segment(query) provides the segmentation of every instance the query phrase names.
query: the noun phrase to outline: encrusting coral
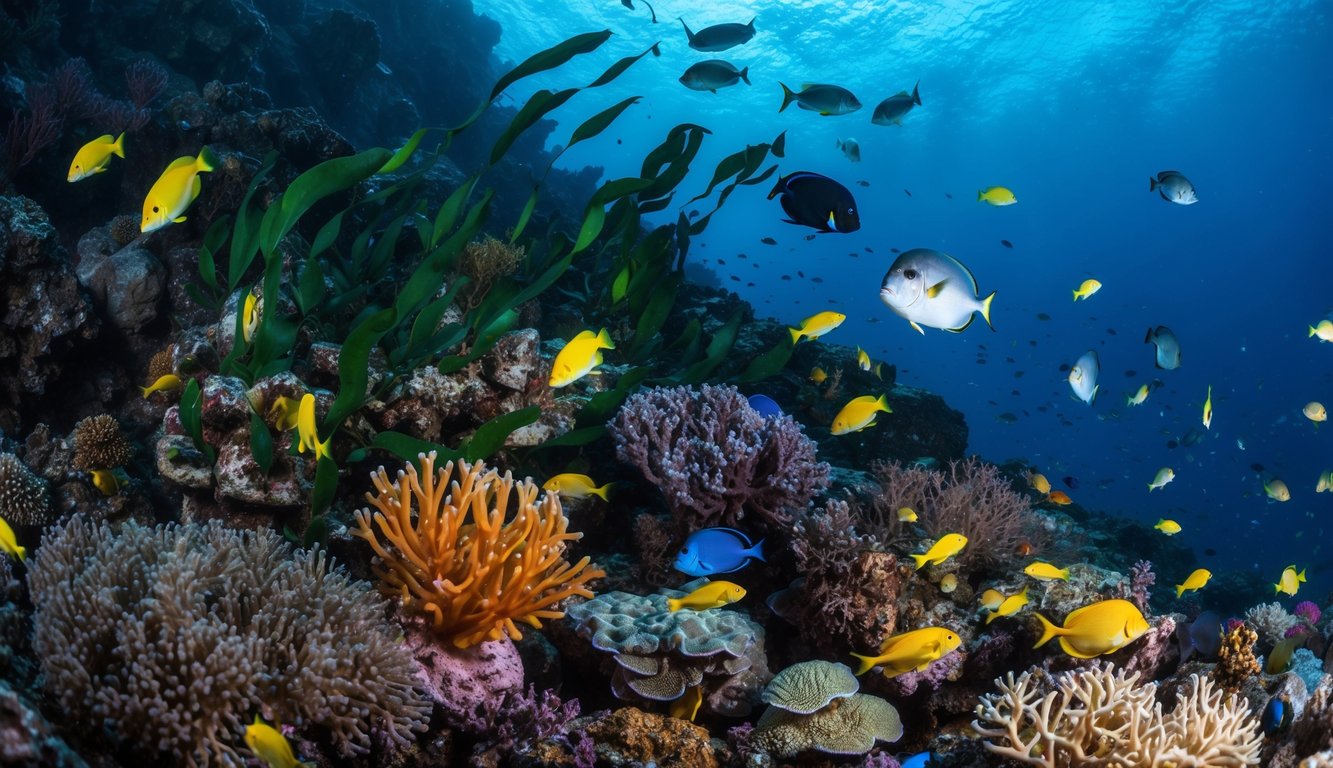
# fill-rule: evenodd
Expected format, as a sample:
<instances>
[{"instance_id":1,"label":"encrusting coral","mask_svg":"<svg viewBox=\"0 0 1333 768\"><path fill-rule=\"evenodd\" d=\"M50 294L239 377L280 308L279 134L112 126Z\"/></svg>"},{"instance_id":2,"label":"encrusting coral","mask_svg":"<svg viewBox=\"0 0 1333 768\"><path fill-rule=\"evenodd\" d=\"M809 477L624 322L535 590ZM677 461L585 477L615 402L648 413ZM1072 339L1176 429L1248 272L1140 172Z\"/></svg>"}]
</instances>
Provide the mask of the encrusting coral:
<instances>
[{"instance_id":1,"label":"encrusting coral","mask_svg":"<svg viewBox=\"0 0 1333 768\"><path fill-rule=\"evenodd\" d=\"M220 525L126 526L118 533L77 516L49 533L32 562L28 581L35 610L33 647L42 665L46 691L72 721L89 723L141 748L161 753L178 766L242 765L241 733L257 713L302 731L314 725L324 729L343 755L369 751L372 732L402 746L425 727L431 708L418 689L413 661L383 617L386 605L376 592L329 565L324 551L293 550L271 531L237 531Z\"/></svg>"},{"instance_id":2,"label":"encrusting coral","mask_svg":"<svg viewBox=\"0 0 1333 768\"><path fill-rule=\"evenodd\" d=\"M122 434L118 421L110 414L100 414L82 419L75 427L73 433L74 456L73 463L76 469L88 471L110 469L126 466L132 458L132 446Z\"/></svg>"},{"instance_id":3,"label":"encrusting coral","mask_svg":"<svg viewBox=\"0 0 1333 768\"><path fill-rule=\"evenodd\" d=\"M1209 678L1191 674L1187 692L1178 693L1176 706L1167 714L1156 700L1156 683L1138 684L1139 673L1129 675L1109 664L1101 668L1076 670L1062 674L1052 682L1029 671L1015 678L1012 672L996 681L998 692L982 695L972 726L990 752L1026 764L1050 768L1108 766L1119 768L1222 768L1258 764L1261 741L1258 720L1251 716L1245 701L1214 687Z\"/></svg>"},{"instance_id":4,"label":"encrusting coral","mask_svg":"<svg viewBox=\"0 0 1333 768\"><path fill-rule=\"evenodd\" d=\"M16 455L9 453L0 453L0 518L17 525L46 525L53 521L50 497L46 481L33 473Z\"/></svg>"},{"instance_id":5,"label":"encrusting coral","mask_svg":"<svg viewBox=\"0 0 1333 768\"><path fill-rule=\"evenodd\" d=\"M502 476L482 462L451 461L437 471L434 452L418 455L422 472L409 462L393 483L382 466L371 476L377 494L365 494L372 507L356 511L357 527L350 532L369 543L378 559L374 566L383 593L400 599L408 609L430 616L433 628L460 649L505 636L520 640L519 621L540 629L542 619L557 619L565 615L552 607L572 594L592 598L587 582L606 575L585 557L572 566L565 558L568 542L579 540L583 534L567 532L568 521L555 494L545 494L539 499L540 488L527 479L516 483L508 471ZM512 497L515 501L513 519L507 522Z\"/></svg>"}]
</instances>

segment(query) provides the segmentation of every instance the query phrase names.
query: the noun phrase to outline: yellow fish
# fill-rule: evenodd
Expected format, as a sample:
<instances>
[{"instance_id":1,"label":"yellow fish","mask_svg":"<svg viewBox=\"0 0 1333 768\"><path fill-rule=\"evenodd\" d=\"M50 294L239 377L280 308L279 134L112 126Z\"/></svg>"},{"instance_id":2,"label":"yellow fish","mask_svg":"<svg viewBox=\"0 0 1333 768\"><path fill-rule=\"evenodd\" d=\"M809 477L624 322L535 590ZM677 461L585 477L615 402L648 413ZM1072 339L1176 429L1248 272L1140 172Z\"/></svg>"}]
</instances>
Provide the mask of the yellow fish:
<instances>
[{"instance_id":1,"label":"yellow fish","mask_svg":"<svg viewBox=\"0 0 1333 768\"><path fill-rule=\"evenodd\" d=\"M1029 603L1028 594L1028 588L1026 585L1023 590L1017 594L1006 597L987 618L985 623L989 624L995 619L1012 615L1018 611Z\"/></svg>"},{"instance_id":2,"label":"yellow fish","mask_svg":"<svg viewBox=\"0 0 1333 768\"><path fill-rule=\"evenodd\" d=\"M924 671L935 661L959 647L960 639L956 633L944 627L928 627L892 636L881 644L878 656L868 656L855 653L851 655L861 662L856 674L860 676L876 666L882 667L885 676L891 678L913 670Z\"/></svg>"},{"instance_id":3,"label":"yellow fish","mask_svg":"<svg viewBox=\"0 0 1333 768\"><path fill-rule=\"evenodd\" d=\"M1203 408L1202 422L1206 429L1210 429L1213 415L1213 410L1211 398L1211 385L1209 385L1207 391L1207 396Z\"/></svg>"},{"instance_id":4,"label":"yellow fish","mask_svg":"<svg viewBox=\"0 0 1333 768\"><path fill-rule=\"evenodd\" d=\"M1068 582L1069 576L1069 568L1059 568L1049 563L1041 561L1035 561L1024 568L1023 573L1028 576L1041 581L1063 580Z\"/></svg>"},{"instance_id":5,"label":"yellow fish","mask_svg":"<svg viewBox=\"0 0 1333 768\"><path fill-rule=\"evenodd\" d=\"M144 398L146 399L156 392L166 392L178 390L182 387L182 381L176 374L165 374L156 379L152 384L147 387L140 387Z\"/></svg>"},{"instance_id":6,"label":"yellow fish","mask_svg":"<svg viewBox=\"0 0 1333 768\"><path fill-rule=\"evenodd\" d=\"M978 191L977 201L984 201L993 206L1004 206L1016 204L1018 201L1014 193L1006 187L1000 186L994 186L987 189Z\"/></svg>"},{"instance_id":7,"label":"yellow fish","mask_svg":"<svg viewBox=\"0 0 1333 768\"><path fill-rule=\"evenodd\" d=\"M1073 300L1077 301L1081 299L1085 300L1089 297L1097 292L1102 286L1100 282L1094 279L1089 279L1082 282L1078 289L1073 291Z\"/></svg>"},{"instance_id":8,"label":"yellow fish","mask_svg":"<svg viewBox=\"0 0 1333 768\"><path fill-rule=\"evenodd\" d=\"M76 153L68 172L67 181L73 183L108 170L112 155L125 158L123 147L124 132L119 137L113 138L109 133L93 139L82 146Z\"/></svg>"},{"instance_id":9,"label":"yellow fish","mask_svg":"<svg viewBox=\"0 0 1333 768\"><path fill-rule=\"evenodd\" d=\"M1333 490L1333 470L1327 470L1319 474L1315 492L1319 493Z\"/></svg>"},{"instance_id":10,"label":"yellow fish","mask_svg":"<svg viewBox=\"0 0 1333 768\"><path fill-rule=\"evenodd\" d=\"M1031 488L1042 494L1049 494L1052 486L1047 478L1043 474L1034 472L1028 475L1028 481Z\"/></svg>"},{"instance_id":11,"label":"yellow fish","mask_svg":"<svg viewBox=\"0 0 1333 768\"><path fill-rule=\"evenodd\" d=\"M1083 659L1088 659L1117 650L1139 638L1149 629L1149 625L1137 606L1127 600L1113 599L1094 603L1075 610L1067 616L1063 627L1053 624L1040 613L1036 614L1043 628L1043 634L1033 648L1038 648L1057 637L1062 648L1068 655Z\"/></svg>"},{"instance_id":12,"label":"yellow fish","mask_svg":"<svg viewBox=\"0 0 1333 768\"><path fill-rule=\"evenodd\" d=\"M297 410L298 452L303 453L309 450L313 450L317 459L321 457L330 457L329 447L331 440L331 436L322 443L318 441L315 406L316 402L315 395L306 392L301 399Z\"/></svg>"},{"instance_id":13,"label":"yellow fish","mask_svg":"<svg viewBox=\"0 0 1333 768\"><path fill-rule=\"evenodd\" d=\"M592 370L603 362L602 349L616 349L607 331L605 327L596 333L590 330L581 331L560 350L553 363L549 383L550 387L559 388L567 386L588 374L596 373Z\"/></svg>"},{"instance_id":14,"label":"yellow fish","mask_svg":"<svg viewBox=\"0 0 1333 768\"><path fill-rule=\"evenodd\" d=\"M1290 637L1286 638L1278 642L1268 656L1265 662L1264 673L1271 675L1280 675L1289 669L1295 650L1304 644L1307 638L1302 632Z\"/></svg>"},{"instance_id":15,"label":"yellow fish","mask_svg":"<svg viewBox=\"0 0 1333 768\"><path fill-rule=\"evenodd\" d=\"M902 507L897 510L897 517L900 522L918 522L918 515L914 510L908 507Z\"/></svg>"},{"instance_id":16,"label":"yellow fish","mask_svg":"<svg viewBox=\"0 0 1333 768\"><path fill-rule=\"evenodd\" d=\"M278 430L285 431L298 427L299 401L293 398L285 396L278 396L270 407L270 413L276 413L275 425Z\"/></svg>"},{"instance_id":17,"label":"yellow fish","mask_svg":"<svg viewBox=\"0 0 1333 768\"><path fill-rule=\"evenodd\" d=\"M119 479L113 470L109 469L97 469L90 472L91 479L94 486L104 495L109 497L119 494L121 486Z\"/></svg>"},{"instance_id":18,"label":"yellow fish","mask_svg":"<svg viewBox=\"0 0 1333 768\"><path fill-rule=\"evenodd\" d=\"M673 701L669 710L669 715L674 718L687 720L693 723L703 701L702 686L696 685L686 689L685 693Z\"/></svg>"},{"instance_id":19,"label":"yellow fish","mask_svg":"<svg viewBox=\"0 0 1333 768\"><path fill-rule=\"evenodd\" d=\"M253 292L248 292L244 304L243 311L242 334L245 343L249 344L252 340L259 323L258 299Z\"/></svg>"},{"instance_id":20,"label":"yellow fish","mask_svg":"<svg viewBox=\"0 0 1333 768\"><path fill-rule=\"evenodd\" d=\"M153 185L144 200L141 231L145 233L153 232L172 223L178 223L186 220L184 213L201 192L202 184L198 174L214 170L219 161L217 157L206 145L194 159L188 156L181 157L171 163Z\"/></svg>"},{"instance_id":21,"label":"yellow fish","mask_svg":"<svg viewBox=\"0 0 1333 768\"><path fill-rule=\"evenodd\" d=\"M591 495L600 497L604 501L608 501L608 492L612 486L610 482L598 488L595 483L589 475L570 473L563 473L552 477L543 484L543 490L559 492L562 497L573 499L582 499Z\"/></svg>"},{"instance_id":22,"label":"yellow fish","mask_svg":"<svg viewBox=\"0 0 1333 768\"><path fill-rule=\"evenodd\" d=\"M986 590L981 594L980 599L982 607L988 610L993 611L999 608L1006 598L1001 592L992 588Z\"/></svg>"},{"instance_id":23,"label":"yellow fish","mask_svg":"<svg viewBox=\"0 0 1333 768\"><path fill-rule=\"evenodd\" d=\"M1127 397L1127 406L1137 406L1142 404L1147 398L1150 390L1147 384L1143 384L1134 395Z\"/></svg>"},{"instance_id":24,"label":"yellow fish","mask_svg":"<svg viewBox=\"0 0 1333 768\"><path fill-rule=\"evenodd\" d=\"M815 339L835 329L845 321L847 315L831 311L823 311L805 318L797 328L788 328L794 345L803 338Z\"/></svg>"},{"instance_id":25,"label":"yellow fish","mask_svg":"<svg viewBox=\"0 0 1333 768\"><path fill-rule=\"evenodd\" d=\"M1282 502L1286 502L1290 500L1291 496L1289 489L1283 481L1276 478L1265 482L1263 486L1265 492L1268 497L1276 501Z\"/></svg>"},{"instance_id":26,"label":"yellow fish","mask_svg":"<svg viewBox=\"0 0 1333 768\"><path fill-rule=\"evenodd\" d=\"M296 757L289 742L278 729L264 723L257 714L254 722L246 727L243 738L248 748L270 768L296 768L300 766L307 768L314 768L314 763L299 761Z\"/></svg>"},{"instance_id":27,"label":"yellow fish","mask_svg":"<svg viewBox=\"0 0 1333 768\"><path fill-rule=\"evenodd\" d=\"M869 371L872 366L871 361L867 353L858 346L856 355L858 365L862 371Z\"/></svg>"},{"instance_id":28,"label":"yellow fish","mask_svg":"<svg viewBox=\"0 0 1333 768\"><path fill-rule=\"evenodd\" d=\"M873 395L865 395L853 399L846 404L834 418L831 428L832 435L841 435L862 430L874 425L877 412L892 413L883 394L877 398Z\"/></svg>"},{"instance_id":29,"label":"yellow fish","mask_svg":"<svg viewBox=\"0 0 1333 768\"><path fill-rule=\"evenodd\" d=\"M20 560L24 560L26 556L26 548L18 544L15 533L7 522L2 518L0 518L0 550Z\"/></svg>"},{"instance_id":30,"label":"yellow fish","mask_svg":"<svg viewBox=\"0 0 1333 768\"><path fill-rule=\"evenodd\" d=\"M824 382L828 377L827 373L820 367L817 366L812 368L808 378L812 383L820 384Z\"/></svg>"},{"instance_id":31,"label":"yellow fish","mask_svg":"<svg viewBox=\"0 0 1333 768\"><path fill-rule=\"evenodd\" d=\"M1293 564L1284 569L1278 583L1274 585L1275 589L1275 594L1280 593L1284 593L1290 596L1295 596L1299 588L1299 584L1306 582L1305 570L1297 572Z\"/></svg>"},{"instance_id":32,"label":"yellow fish","mask_svg":"<svg viewBox=\"0 0 1333 768\"><path fill-rule=\"evenodd\" d=\"M739 585L726 581L713 581L699 587L684 597L678 599L672 598L667 601L669 610L674 613L682 608L688 608L698 611L713 609L739 601L746 595L746 590Z\"/></svg>"},{"instance_id":33,"label":"yellow fish","mask_svg":"<svg viewBox=\"0 0 1333 768\"><path fill-rule=\"evenodd\" d=\"M941 564L950 557L960 552L968 542L967 536L956 533L951 533L945 535L935 542L925 554L914 554L910 555L916 560L916 569L919 570L927 564Z\"/></svg>"},{"instance_id":34,"label":"yellow fish","mask_svg":"<svg viewBox=\"0 0 1333 768\"><path fill-rule=\"evenodd\" d=\"M953 573L949 573L944 576L939 583L939 587L943 593L948 594L953 592L957 589L958 581L957 576Z\"/></svg>"},{"instance_id":35,"label":"yellow fish","mask_svg":"<svg viewBox=\"0 0 1333 768\"><path fill-rule=\"evenodd\" d=\"M1160 519L1154 526L1154 529L1161 531L1164 534L1170 536L1178 533L1183 529L1176 521L1168 519Z\"/></svg>"},{"instance_id":36,"label":"yellow fish","mask_svg":"<svg viewBox=\"0 0 1333 768\"><path fill-rule=\"evenodd\" d=\"M1333 342L1333 320L1323 319L1317 325L1309 326L1309 337L1317 337L1324 343Z\"/></svg>"},{"instance_id":37,"label":"yellow fish","mask_svg":"<svg viewBox=\"0 0 1333 768\"><path fill-rule=\"evenodd\" d=\"M883 361L879 361L874 364L873 371L874 376L878 379L882 381L882 370L884 363Z\"/></svg>"},{"instance_id":38,"label":"yellow fish","mask_svg":"<svg viewBox=\"0 0 1333 768\"><path fill-rule=\"evenodd\" d=\"M1324 405L1316 401L1313 401L1306 404L1301 411L1310 421L1318 423L1327 421L1327 413Z\"/></svg>"},{"instance_id":39,"label":"yellow fish","mask_svg":"<svg viewBox=\"0 0 1333 768\"><path fill-rule=\"evenodd\" d=\"M1167 467L1163 467L1157 472L1153 481L1147 484L1150 492L1164 487L1175 479L1175 475L1172 469Z\"/></svg>"},{"instance_id":40,"label":"yellow fish","mask_svg":"<svg viewBox=\"0 0 1333 768\"><path fill-rule=\"evenodd\" d=\"M1190 573L1186 579L1182 584L1176 585L1176 595L1178 599L1187 591L1194 591L1202 588L1207 584L1212 575L1208 569L1199 568Z\"/></svg>"}]
</instances>

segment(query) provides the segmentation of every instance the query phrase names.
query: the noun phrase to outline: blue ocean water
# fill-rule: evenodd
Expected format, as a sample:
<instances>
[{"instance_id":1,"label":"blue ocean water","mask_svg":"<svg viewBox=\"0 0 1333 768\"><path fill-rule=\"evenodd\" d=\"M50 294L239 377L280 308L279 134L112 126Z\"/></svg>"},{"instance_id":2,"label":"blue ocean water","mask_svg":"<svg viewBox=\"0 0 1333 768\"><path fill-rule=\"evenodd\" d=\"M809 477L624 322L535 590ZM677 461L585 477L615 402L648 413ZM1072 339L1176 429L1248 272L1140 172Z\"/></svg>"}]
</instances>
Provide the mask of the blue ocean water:
<instances>
[{"instance_id":1,"label":"blue ocean water","mask_svg":"<svg viewBox=\"0 0 1333 768\"><path fill-rule=\"evenodd\" d=\"M478 0L475 8L502 23L500 55L516 61L578 32L611 29L614 56L631 55L661 40L661 58L646 58L609 87L581 93L558 113L557 144L586 116L632 94L643 97L603 139L571 149L561 164L603 166L607 178L635 175L643 155L677 122L697 122L713 131L685 186L702 189L721 156L786 132L788 153L780 171L811 170L836 178L857 194L861 231L804 239L810 230L786 224L765 186L740 189L697 241L689 258L772 317L791 323L827 307L849 316L827 340L860 347L898 367L900 383L936 391L968 417L971 450L991 461L1022 457L1060 484L1065 475L1080 481L1069 493L1086 507L1143 519L1174 518L1185 528L1180 536L1215 573L1237 569L1271 585L1288 563L1309 569L1311 595L1333 588L1328 534L1333 495L1313 493L1320 472L1333 467L1333 425L1313 425L1301 412L1309 400L1333 405L1333 346L1308 337L1307 328L1333 313L1333 222L1327 214L1327 179L1333 176L1333 6L1317 2L807 2L660 0L654 25L640 0L633 11L614 0L571 2ZM993 333L979 321L959 336L930 329L920 336L879 302L877 289L897 247L946 250L973 270L983 294L996 290ZM792 107L779 115L780 83L831 82L853 90L865 107L849 116L825 117ZM756 18L754 40L722 54L689 50L678 16L695 28ZM687 66L714 56L748 68L751 82L714 93L690 91L676 81ZM1099 397L1091 407L1074 399L1061 369L1090 348L1099 351L1102 369ZM509 92L520 103L536 88L582 85L596 77L610 60L588 57ZM1149 191L1149 175L1175 169L1192 179L1201 202L1188 207L1169 204ZM1177 371L1156 371L1144 331L1163 323L1181 339L1184 363ZM919 81L922 103L898 127L870 123L875 104ZM1014 190L1020 204L998 209L975 201L978 190L998 183ZM1276 475L1291 487L1287 504L1266 499L1261 481ZM1070 291L1091 276L1105 285L1090 301L1073 303ZM1141 407L1127 408L1125 397L1155 379L1162 383ZM1176 481L1152 494L1145 485L1163 465L1175 469ZM856 137L864 160L853 165L834 145ZM1204 431L1200 409L1211 384L1215 416ZM1193 430L1203 434L1195 445L1167 447Z\"/></svg>"}]
</instances>

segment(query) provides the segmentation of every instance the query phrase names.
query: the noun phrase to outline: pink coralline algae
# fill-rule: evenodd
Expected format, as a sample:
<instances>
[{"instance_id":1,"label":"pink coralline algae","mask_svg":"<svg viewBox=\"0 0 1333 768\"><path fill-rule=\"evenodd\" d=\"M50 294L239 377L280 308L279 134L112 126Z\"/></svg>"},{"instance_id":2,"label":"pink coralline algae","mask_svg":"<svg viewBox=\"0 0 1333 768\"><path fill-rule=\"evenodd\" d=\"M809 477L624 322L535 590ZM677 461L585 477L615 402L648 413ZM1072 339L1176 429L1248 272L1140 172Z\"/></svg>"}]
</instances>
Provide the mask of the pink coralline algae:
<instances>
[{"instance_id":1,"label":"pink coralline algae","mask_svg":"<svg viewBox=\"0 0 1333 768\"><path fill-rule=\"evenodd\" d=\"M925 671L912 671L892 678L887 684L891 692L896 696L907 697L913 695L923 686L930 692L938 690L945 681L958 678L967 656L961 651L954 650L935 661Z\"/></svg>"}]
</instances>

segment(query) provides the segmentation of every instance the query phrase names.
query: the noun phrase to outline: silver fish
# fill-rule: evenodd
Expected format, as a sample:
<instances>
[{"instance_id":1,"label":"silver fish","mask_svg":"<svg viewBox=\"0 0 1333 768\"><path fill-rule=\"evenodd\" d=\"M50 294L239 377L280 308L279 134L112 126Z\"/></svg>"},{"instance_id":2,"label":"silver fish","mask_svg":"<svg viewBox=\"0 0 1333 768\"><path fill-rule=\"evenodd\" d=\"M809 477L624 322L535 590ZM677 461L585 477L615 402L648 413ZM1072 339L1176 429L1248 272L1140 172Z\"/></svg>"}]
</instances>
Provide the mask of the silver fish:
<instances>
[{"instance_id":1,"label":"silver fish","mask_svg":"<svg viewBox=\"0 0 1333 768\"><path fill-rule=\"evenodd\" d=\"M859 143L853 138L844 139L837 140L837 148L841 150L848 160L854 163L859 163L861 160L861 153Z\"/></svg>"},{"instance_id":2,"label":"silver fish","mask_svg":"<svg viewBox=\"0 0 1333 768\"><path fill-rule=\"evenodd\" d=\"M858 110L863 106L852 92L840 86L828 84L803 84L800 92L794 92L784 84L780 83L783 90L783 103L778 112L784 111L792 102L796 102L800 108L817 112L826 116L836 116L848 114Z\"/></svg>"},{"instance_id":3,"label":"silver fish","mask_svg":"<svg viewBox=\"0 0 1333 768\"><path fill-rule=\"evenodd\" d=\"M1100 368L1098 355L1096 351L1090 350L1079 358L1070 370L1068 377L1069 383L1075 395L1081 400L1089 405L1093 404L1097 393Z\"/></svg>"},{"instance_id":4,"label":"silver fish","mask_svg":"<svg viewBox=\"0 0 1333 768\"><path fill-rule=\"evenodd\" d=\"M749 86L748 67L739 71L729 62L718 59L711 59L691 65L678 80L692 90L716 92L717 89L732 86L743 80Z\"/></svg>"},{"instance_id":5,"label":"silver fish","mask_svg":"<svg viewBox=\"0 0 1333 768\"><path fill-rule=\"evenodd\" d=\"M679 18L687 35L689 48L705 52L720 52L748 42L755 35L754 17L747 24L727 23L710 26L695 32L691 31L683 18Z\"/></svg>"},{"instance_id":6,"label":"silver fish","mask_svg":"<svg viewBox=\"0 0 1333 768\"><path fill-rule=\"evenodd\" d=\"M1180 344L1174 333L1166 325L1148 329L1145 339L1145 343L1153 343L1156 347L1156 355L1155 364L1158 369L1173 370L1179 368L1181 361L1181 349Z\"/></svg>"},{"instance_id":7,"label":"silver fish","mask_svg":"<svg viewBox=\"0 0 1333 768\"><path fill-rule=\"evenodd\" d=\"M1180 205L1191 205L1198 202L1197 193L1192 183L1184 176L1176 171L1161 171L1155 178L1150 176L1150 191L1157 191L1164 200Z\"/></svg>"},{"instance_id":8,"label":"silver fish","mask_svg":"<svg viewBox=\"0 0 1333 768\"><path fill-rule=\"evenodd\" d=\"M911 94L902 91L885 99L875 108L872 118L872 123L880 125L901 125L901 119L915 107L922 104L919 94L919 80Z\"/></svg>"},{"instance_id":9,"label":"silver fish","mask_svg":"<svg viewBox=\"0 0 1333 768\"><path fill-rule=\"evenodd\" d=\"M882 282L880 298L894 313L908 320L914 329L924 334L922 325L954 332L963 332L971 323L975 312L980 312L987 325L994 329L989 316L994 292L983 299L979 298L977 282L968 268L948 254L930 249L917 248L901 253L890 267Z\"/></svg>"}]
</instances>

